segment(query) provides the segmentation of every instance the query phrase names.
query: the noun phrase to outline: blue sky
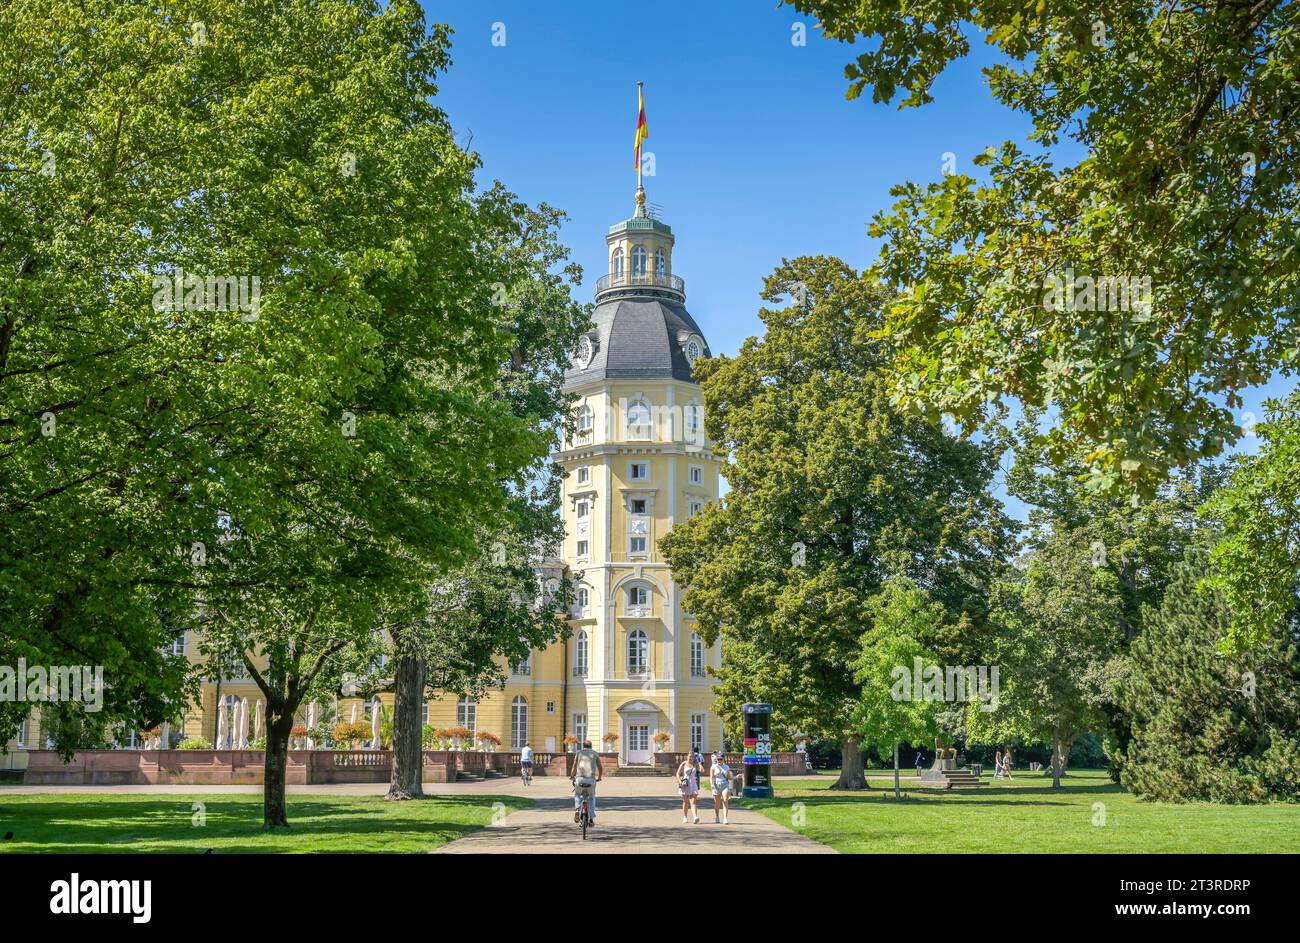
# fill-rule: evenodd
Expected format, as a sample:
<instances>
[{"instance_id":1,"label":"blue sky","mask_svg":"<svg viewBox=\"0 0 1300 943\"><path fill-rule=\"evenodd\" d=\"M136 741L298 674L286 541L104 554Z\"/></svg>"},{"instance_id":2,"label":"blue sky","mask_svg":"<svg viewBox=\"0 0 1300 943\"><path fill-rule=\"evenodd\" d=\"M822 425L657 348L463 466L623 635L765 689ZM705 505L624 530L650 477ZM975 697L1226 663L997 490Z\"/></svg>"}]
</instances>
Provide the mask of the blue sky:
<instances>
[{"instance_id":1,"label":"blue sky","mask_svg":"<svg viewBox=\"0 0 1300 943\"><path fill-rule=\"evenodd\" d=\"M845 99L844 65L854 58L855 47L827 41L791 8L770 2L660 3L645 4L459 1L424 3L430 20L453 26L453 66L441 81L437 102L449 115L459 135L483 158L482 180L500 179L529 203L549 202L570 214L562 236L586 271L580 298L590 300L595 280L606 268L603 236L608 226L632 214L635 189L632 149L636 115L636 82L644 81L650 136L644 148L655 155L656 175L645 180L649 202L660 204L677 238L673 271L686 279L688 305L716 353L734 354L746 337L762 332L757 314L762 280L785 256L832 254L861 269L873 262L879 247L865 232L872 215L890 206L889 187L906 179L929 181L940 176L944 152L956 154L958 171L970 172L972 155L1007 138L1025 142L1029 122L992 101L978 67L990 59L977 42L975 55L948 68L935 87L935 103L914 110ZM1245 408L1259 415L1263 391L1247 392ZM807 23L806 46L792 45L793 24ZM1284 396L1291 382L1276 379L1265 392Z\"/></svg>"}]
</instances>

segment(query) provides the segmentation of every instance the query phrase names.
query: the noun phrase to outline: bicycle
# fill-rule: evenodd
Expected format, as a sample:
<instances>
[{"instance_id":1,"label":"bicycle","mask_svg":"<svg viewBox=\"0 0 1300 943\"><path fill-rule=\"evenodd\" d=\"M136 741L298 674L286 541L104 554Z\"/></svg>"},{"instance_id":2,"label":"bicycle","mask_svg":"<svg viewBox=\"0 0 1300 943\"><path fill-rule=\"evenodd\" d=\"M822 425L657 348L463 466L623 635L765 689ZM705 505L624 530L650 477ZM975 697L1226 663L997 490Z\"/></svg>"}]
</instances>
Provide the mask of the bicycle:
<instances>
[{"instance_id":1,"label":"bicycle","mask_svg":"<svg viewBox=\"0 0 1300 943\"><path fill-rule=\"evenodd\" d=\"M579 805L575 815L575 820L580 826L582 830L582 840L586 840L588 827L591 820L589 812L592 785L586 783L578 784L575 778L574 787L579 797Z\"/></svg>"}]
</instances>

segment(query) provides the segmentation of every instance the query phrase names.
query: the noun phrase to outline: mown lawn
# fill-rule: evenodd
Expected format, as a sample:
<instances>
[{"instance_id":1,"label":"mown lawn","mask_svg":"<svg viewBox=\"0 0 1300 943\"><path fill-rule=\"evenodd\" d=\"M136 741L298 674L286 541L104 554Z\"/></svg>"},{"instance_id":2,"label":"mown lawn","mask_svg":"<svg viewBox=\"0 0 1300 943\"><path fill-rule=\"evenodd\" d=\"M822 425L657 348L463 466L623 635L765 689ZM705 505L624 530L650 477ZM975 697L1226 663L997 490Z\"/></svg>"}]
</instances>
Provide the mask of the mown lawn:
<instances>
[{"instance_id":1,"label":"mown lawn","mask_svg":"<svg viewBox=\"0 0 1300 943\"><path fill-rule=\"evenodd\" d=\"M291 829L263 832L261 794L95 794L0 794L0 853L182 853L189 852L288 853L427 852L485 826L498 817L532 804L531 800L507 796L440 797L394 803L377 796L290 795L287 804Z\"/></svg>"},{"instance_id":2,"label":"mown lawn","mask_svg":"<svg viewBox=\"0 0 1300 943\"><path fill-rule=\"evenodd\" d=\"M1300 852L1300 805L1229 806L1200 803L1181 805L1140 802L1098 770L1070 773L1059 791L1051 790L1051 780L1028 772L1009 781L984 779L988 784L975 790L951 791L920 788L914 776L903 778L904 801L893 800L892 779L870 779L871 789L858 794L828 790L834 776L777 780L774 800L743 800L743 804L817 841L847 853L923 853L946 852L1011 853L1221 853Z\"/></svg>"}]
</instances>

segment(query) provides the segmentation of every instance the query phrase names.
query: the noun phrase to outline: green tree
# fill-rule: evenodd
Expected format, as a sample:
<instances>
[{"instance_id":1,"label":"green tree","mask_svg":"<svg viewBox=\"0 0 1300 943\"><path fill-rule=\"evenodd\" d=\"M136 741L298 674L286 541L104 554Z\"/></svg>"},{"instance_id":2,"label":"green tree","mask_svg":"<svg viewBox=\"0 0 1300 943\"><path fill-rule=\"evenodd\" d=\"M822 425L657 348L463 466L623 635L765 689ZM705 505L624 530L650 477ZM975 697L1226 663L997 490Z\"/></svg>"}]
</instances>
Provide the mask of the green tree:
<instances>
[{"instance_id":1,"label":"green tree","mask_svg":"<svg viewBox=\"0 0 1300 943\"><path fill-rule=\"evenodd\" d=\"M885 240L877 271L899 293L881 333L896 347L889 380L898 401L974 424L1004 397L1054 408L1053 428L1045 441L1057 457L1086 463L1107 486L1123 482L1149 495L1170 468L1219 454L1239 437L1240 391L1294 365L1298 336L1296 293L1297 169L1300 165L1300 9L1282 0L1202 6L1119 1L1097 9L1062 4L925 0L905 5L880 0L789 0L798 11L815 15L828 38L868 45L846 69L851 99L870 87L875 102L927 103L938 75L980 38L999 55L984 71L993 98L1033 122L1028 149L1010 140L973 157L981 179L955 166L939 182L900 184L893 209L876 217L870 233ZM1068 300L1055 290L1085 277Z\"/></svg>"},{"instance_id":2,"label":"green tree","mask_svg":"<svg viewBox=\"0 0 1300 943\"><path fill-rule=\"evenodd\" d=\"M283 786L288 733L300 703L369 663L388 628L420 617L435 579L473 557L477 535L507 509L508 489L544 460L550 443L529 409L530 388L501 382L501 369L565 343L561 330L529 342L506 289L543 293L563 272L526 280L504 237L526 242L530 217L501 189L474 196L475 157L456 146L447 118L433 104L436 74L448 67L448 29L429 25L412 0L287 0L279 3L215 2L168 7L41 1L0 10L0 70L15 95L0 126L3 153L0 312L0 562L4 652L103 664L118 715L146 725L177 713L188 695L183 664L159 653L179 625L202 625L208 654L243 658L266 697L269 715L265 822L286 825ZM245 295L225 293L243 278Z\"/></svg>"},{"instance_id":3,"label":"green tree","mask_svg":"<svg viewBox=\"0 0 1300 943\"><path fill-rule=\"evenodd\" d=\"M1090 549L1075 532L1061 531L1032 553L1021 574L998 584L993 595L993 620L998 629L990 654L999 668L1000 688L995 709L988 711L972 703L967 709L967 734L973 742L991 742L1016 736L1052 745L1053 788L1058 788L1075 736L1106 723L1102 708L1113 695L1117 659L1121 653L1120 606L1115 577L1108 568L1093 565Z\"/></svg>"},{"instance_id":4,"label":"green tree","mask_svg":"<svg viewBox=\"0 0 1300 943\"><path fill-rule=\"evenodd\" d=\"M1221 593L1197 589L1209 572L1207 551L1196 546L1176 570L1174 581L1158 608L1147 615L1143 634L1133 642L1120 688L1120 700L1133 718L1133 733L1121 781L1139 797L1159 801L1209 801L1234 803L1300 799L1300 661L1293 618L1245 653L1225 655L1218 646L1230 626L1232 609Z\"/></svg>"},{"instance_id":5,"label":"green tree","mask_svg":"<svg viewBox=\"0 0 1300 943\"><path fill-rule=\"evenodd\" d=\"M390 626L389 639L395 662L395 751L388 798L405 799L422 796L422 710L431 676L434 689L474 695L501 678L501 664L521 661L533 647L545 647L566 629L559 611L568 605L568 581L561 570L543 579L557 585L539 590L539 572L562 537L558 468L538 450L525 468L501 468L498 483L504 513L479 531L472 556L463 565L439 574L427 597L427 608L412 620L399 619ZM577 339L590 323L590 313L572 299L571 290L580 282L581 272L557 237L565 214L549 206L528 207L498 183L478 201L492 225L481 249L505 265L494 293L512 340L505 360L497 370L495 395L512 417L541 443L555 440L568 418L568 398L562 391L564 372Z\"/></svg>"},{"instance_id":6,"label":"green tree","mask_svg":"<svg viewBox=\"0 0 1300 943\"><path fill-rule=\"evenodd\" d=\"M723 635L725 656L719 687L722 711L735 715L738 694L772 703L781 724L842 741L841 788L865 788L860 740L849 719L862 691L850 669L870 620L869 601L890 574L908 575L969 630L961 636L926 641L942 658L957 657L976 642L986 588L1010 546L1009 523L987 488L996 467L996 447L956 439L927 423L900 415L891 405L878 373L879 353L870 335L879 326L885 299L875 282L833 258L803 258L785 263L767 279L764 296L769 302L793 293L795 306L761 311L767 334L747 341L736 358L720 357L698 365L707 408L709 435L726 462L722 472L732 488L724 501L677 527L660 542L706 642Z\"/></svg>"},{"instance_id":7,"label":"green tree","mask_svg":"<svg viewBox=\"0 0 1300 943\"><path fill-rule=\"evenodd\" d=\"M937 714L943 701L929 700L913 684L915 666L938 666L937 660L921 640L935 638L945 617L944 606L931 600L909 580L902 578L888 581L881 593L872 599L870 607L871 627L861 638L861 651L851 665L855 680L862 688L850 722L863 743L876 746L882 757L893 750L895 797L900 797L899 745L904 742L915 744L926 742L938 732Z\"/></svg>"},{"instance_id":8,"label":"green tree","mask_svg":"<svg viewBox=\"0 0 1300 943\"><path fill-rule=\"evenodd\" d=\"M1222 645L1237 652L1280 635L1293 611L1300 561L1300 391L1293 392L1286 401L1269 401L1267 420L1256 428L1263 441L1258 454L1242 459L1224 487L1218 491L1204 509L1208 518L1216 523L1221 536L1213 550L1213 572L1209 578L1226 599L1232 619Z\"/></svg>"},{"instance_id":9,"label":"green tree","mask_svg":"<svg viewBox=\"0 0 1300 943\"><path fill-rule=\"evenodd\" d=\"M1114 575L1119 595L1118 617L1124 648L1142 631L1143 613L1158 606L1174 570L1186 551L1206 532L1199 508L1225 479L1224 466L1208 462L1187 471L1174 471L1149 500L1135 501L1095 485L1084 467L1075 462L1054 467L1031 431L1038 418L1031 414L1019 423L1014 438L1014 461L1006 480L1007 491L1030 505L1026 542L1031 549L1041 546L1059 532L1069 532L1075 545L1085 549L1094 567L1106 568ZM1130 736L1130 718L1113 698L1103 706L1107 719L1106 738L1113 776L1118 777Z\"/></svg>"}]
</instances>

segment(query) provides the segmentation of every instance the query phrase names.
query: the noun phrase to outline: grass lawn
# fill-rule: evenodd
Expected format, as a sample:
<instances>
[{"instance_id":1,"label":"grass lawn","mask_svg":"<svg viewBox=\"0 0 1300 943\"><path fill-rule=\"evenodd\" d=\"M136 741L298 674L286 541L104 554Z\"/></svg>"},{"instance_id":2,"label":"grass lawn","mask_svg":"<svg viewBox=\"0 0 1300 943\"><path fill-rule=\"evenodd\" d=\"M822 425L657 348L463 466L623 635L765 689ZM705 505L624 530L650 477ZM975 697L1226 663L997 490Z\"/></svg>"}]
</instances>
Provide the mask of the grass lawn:
<instances>
[{"instance_id":1,"label":"grass lawn","mask_svg":"<svg viewBox=\"0 0 1300 943\"><path fill-rule=\"evenodd\" d=\"M0 791L0 854L31 852L93 853L100 852L201 853L211 849L216 853L427 852L491 823L495 811L505 814L532 804L531 800L507 796L442 797L392 803L379 796L290 795L287 799L289 831L263 832L261 794L27 794L7 795ZM204 825L195 824L195 803L203 803Z\"/></svg>"},{"instance_id":2,"label":"grass lawn","mask_svg":"<svg viewBox=\"0 0 1300 943\"><path fill-rule=\"evenodd\" d=\"M835 776L777 780L775 800L746 799L741 803L811 838L846 853L1016 852L1089 853L1300 853L1300 805L1229 806L1200 803L1181 805L1141 802L1113 783L1104 771L1071 772L1055 793L1048 778L1026 772L1009 781L984 777L985 786L972 790L948 791L920 787L914 775L902 777L906 800L894 801L891 770L888 780L873 778L871 789L857 794L828 790Z\"/></svg>"}]
</instances>

